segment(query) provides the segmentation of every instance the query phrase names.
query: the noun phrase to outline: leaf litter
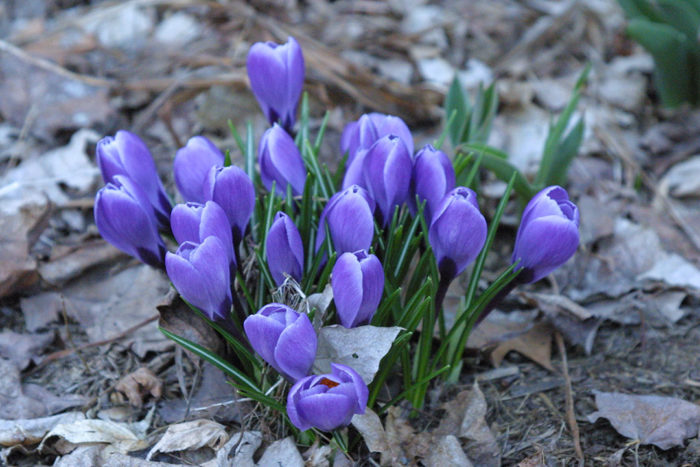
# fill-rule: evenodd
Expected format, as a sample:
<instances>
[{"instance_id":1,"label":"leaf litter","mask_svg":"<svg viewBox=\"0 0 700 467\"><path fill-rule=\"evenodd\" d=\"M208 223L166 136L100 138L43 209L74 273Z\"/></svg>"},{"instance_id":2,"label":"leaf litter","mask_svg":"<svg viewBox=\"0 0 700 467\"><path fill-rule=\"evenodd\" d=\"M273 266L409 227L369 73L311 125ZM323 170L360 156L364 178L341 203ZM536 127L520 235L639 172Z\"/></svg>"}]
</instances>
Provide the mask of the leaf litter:
<instances>
[{"instance_id":1,"label":"leaf litter","mask_svg":"<svg viewBox=\"0 0 700 467\"><path fill-rule=\"evenodd\" d=\"M518 328L489 330L486 321L473 335L460 384L479 379L487 404L483 417L491 428L505 464L540 465L573 461L571 436L563 426L564 391L554 363L555 373L518 352L502 352L533 329L555 328L574 346L569 363L578 419L594 411L593 391L651 394L689 401L697 400L698 308L698 256L691 237L700 224L694 174L700 113L686 109L671 115L654 107L649 86L650 60L623 37L624 20L614 1L573 2L562 7L551 2L499 2L449 2L426 6L410 1L376 5L321 2L317 9L291 4L279 7L274 15L238 1L212 9L186 1L178 7L138 4L40 8L43 1L13 6L3 28L1 89L11 90L0 106L3 121L0 136L0 217L5 228L0 236L0 293L6 332L52 334L56 339L34 355L22 355L6 374L12 390L6 406L37 418L18 418L28 448L56 424L52 411L49 394L67 402L71 394L99 409L113 408L140 419L157 402L150 396L142 399L143 409L132 409L115 390L120 379L145 365L163 382L163 399L156 410L165 415L163 402L180 402L166 425L200 412L227 383L210 378L207 368L175 356L152 322L130 333L131 326L155 316L154 308L167 292L166 283L122 262L123 255L95 238L90 209L96 173L91 154L94 137L133 123L132 130L144 132L164 173L181 138L208 128L226 128L230 105L216 113L207 102L233 102L242 115L255 108L243 97L246 44L255 40L284 39L291 33L309 44L311 106L340 102L332 114L324 154L334 154L341 123L359 114L359 106L398 114L413 124L424 123L416 142L434 141L446 72L456 72L473 86L477 77L498 76L502 109L490 143L511 149L518 165L531 170L539 157L543 133L585 60L596 63L583 101L587 126L582 155L573 163L569 183L582 211L582 252L552 279L508 300L501 311L525 316ZM385 431L395 452L384 459L429 458L424 428L448 418L438 408L468 386L438 388L424 419L406 421L405 412L391 410L385 418ZM632 462L623 434L599 422L580 424L582 441L587 458ZM226 446L215 454L220 465L254 465L259 446L290 445L269 432L254 434L236 425ZM95 446L77 448L56 465L149 465L146 461ZM642 445L636 454L643 465L698 463L691 444L662 451ZM469 441L454 430L433 441L435 459L462 459L459 455ZM161 310L161 325L193 330L192 338L214 348L220 344L180 313ZM518 370L494 373L486 351L501 346L502 368ZM135 19L129 27L96 27L108 16ZM125 285L148 280L160 285L151 296ZM189 46L162 53L164 36L188 42ZM415 29L431 17L450 17L449 21ZM661 182L636 188L639 174ZM176 35L190 17L200 26ZM25 456L39 463L51 463L55 456L37 457ZM42 353L55 356L36 367ZM20 8L36 22L17 17ZM221 146L234 146L216 133ZM484 189L487 199L499 190ZM134 397L143 387L131 386ZM544 349L545 334L536 346Z\"/></svg>"}]
</instances>

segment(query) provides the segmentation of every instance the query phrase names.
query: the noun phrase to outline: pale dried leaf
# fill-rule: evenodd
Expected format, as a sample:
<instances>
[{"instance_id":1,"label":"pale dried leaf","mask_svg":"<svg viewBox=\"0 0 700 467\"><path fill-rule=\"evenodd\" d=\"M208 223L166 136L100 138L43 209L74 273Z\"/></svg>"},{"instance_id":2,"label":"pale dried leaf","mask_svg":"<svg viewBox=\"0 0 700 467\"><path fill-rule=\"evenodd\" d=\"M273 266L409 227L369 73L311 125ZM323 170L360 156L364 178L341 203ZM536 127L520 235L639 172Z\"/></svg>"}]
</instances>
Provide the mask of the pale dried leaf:
<instances>
[{"instance_id":1,"label":"pale dried leaf","mask_svg":"<svg viewBox=\"0 0 700 467\"><path fill-rule=\"evenodd\" d=\"M434 449L426 460L424 465L435 466L455 466L472 467L473 465L465 453L458 439L452 435L447 435L438 439Z\"/></svg>"},{"instance_id":2,"label":"pale dried leaf","mask_svg":"<svg viewBox=\"0 0 700 467\"><path fill-rule=\"evenodd\" d=\"M216 458L204 464L202 467L255 467L256 465L253 459L255 453L262 443L262 436L260 432L254 431L246 431L244 432L234 433L226 444L220 449L217 452Z\"/></svg>"},{"instance_id":3,"label":"pale dried leaf","mask_svg":"<svg viewBox=\"0 0 700 467\"><path fill-rule=\"evenodd\" d=\"M54 336L53 332L30 334L21 334L8 330L0 332L0 357L11 360L20 370L24 370L33 358L42 354L45 348L53 342Z\"/></svg>"},{"instance_id":4,"label":"pale dried leaf","mask_svg":"<svg viewBox=\"0 0 700 467\"><path fill-rule=\"evenodd\" d=\"M659 186L659 190L664 193L669 193L675 197L700 196L700 155L687 159L673 166L661 180Z\"/></svg>"},{"instance_id":5,"label":"pale dried leaf","mask_svg":"<svg viewBox=\"0 0 700 467\"><path fill-rule=\"evenodd\" d=\"M385 453L389 451L389 447L386 436L386 433L377 414L367 407L364 414L358 414L353 416L351 423L364 439L366 445L370 452L374 452Z\"/></svg>"},{"instance_id":6,"label":"pale dried leaf","mask_svg":"<svg viewBox=\"0 0 700 467\"><path fill-rule=\"evenodd\" d=\"M63 424L70 424L85 418L84 414L80 412L70 412L47 417L28 419L6 420L0 420L0 446L31 445L39 443L45 436L49 432L58 425Z\"/></svg>"},{"instance_id":7,"label":"pale dried leaf","mask_svg":"<svg viewBox=\"0 0 700 467\"><path fill-rule=\"evenodd\" d=\"M205 446L208 446L216 450L220 449L229 440L224 426L211 420L203 420L203 419L169 426L163 437L158 442L149 452L146 458L148 461L155 455L160 452L173 452L189 450L195 450Z\"/></svg>"},{"instance_id":8,"label":"pale dried leaf","mask_svg":"<svg viewBox=\"0 0 700 467\"><path fill-rule=\"evenodd\" d=\"M69 423L60 424L55 427L47 434L42 442L42 446L50 437L56 436L69 443L76 445L96 443L104 443L112 445L115 449L121 452L128 452L146 448L149 444L146 440L142 433L139 433L128 424L94 419L85 419Z\"/></svg>"},{"instance_id":9,"label":"pale dried leaf","mask_svg":"<svg viewBox=\"0 0 700 467\"><path fill-rule=\"evenodd\" d=\"M591 414L587 417L591 423L602 417L608 419L612 425L621 435L634 440L639 440L641 444L652 444L665 450L675 446L682 446L685 439L697 436L700 426L700 406L677 398L652 395L630 395L618 393L596 392L595 398L598 411Z\"/></svg>"},{"instance_id":10,"label":"pale dried leaf","mask_svg":"<svg viewBox=\"0 0 700 467\"><path fill-rule=\"evenodd\" d=\"M117 391L124 393L127 397L131 405L135 407L141 407L145 397L149 394L156 399L160 398L162 394L162 382L151 370L146 367L140 367L135 371L121 378L115 387Z\"/></svg>"},{"instance_id":11,"label":"pale dried leaf","mask_svg":"<svg viewBox=\"0 0 700 467\"><path fill-rule=\"evenodd\" d=\"M313 368L317 373L327 373L331 371L330 363L339 363L352 367L363 379L367 384L371 383L379 367L379 363L390 349L401 328L397 327L377 327L369 325L348 329L338 325L321 328L319 332L317 353Z\"/></svg>"},{"instance_id":12,"label":"pale dried leaf","mask_svg":"<svg viewBox=\"0 0 700 467\"><path fill-rule=\"evenodd\" d=\"M551 362L551 340L552 336L551 329L547 324L540 323L532 327L528 332L506 341L498 345L492 352L491 357L494 366L499 366L506 354L511 351L516 351L549 370L554 372Z\"/></svg>"},{"instance_id":13,"label":"pale dried leaf","mask_svg":"<svg viewBox=\"0 0 700 467\"><path fill-rule=\"evenodd\" d=\"M497 440L491 431L485 419L487 408L486 400L483 394L480 390L477 382L475 382L466 401L466 405L464 415L458 436L468 439L467 452L469 456L477 465L486 467L491 466L499 466L501 454Z\"/></svg>"},{"instance_id":14,"label":"pale dried leaf","mask_svg":"<svg viewBox=\"0 0 700 467\"><path fill-rule=\"evenodd\" d=\"M291 467L304 467L304 460L298 450L292 437L288 437L281 440L276 441L267 448L258 462L258 467L276 467L280 466Z\"/></svg>"}]
</instances>

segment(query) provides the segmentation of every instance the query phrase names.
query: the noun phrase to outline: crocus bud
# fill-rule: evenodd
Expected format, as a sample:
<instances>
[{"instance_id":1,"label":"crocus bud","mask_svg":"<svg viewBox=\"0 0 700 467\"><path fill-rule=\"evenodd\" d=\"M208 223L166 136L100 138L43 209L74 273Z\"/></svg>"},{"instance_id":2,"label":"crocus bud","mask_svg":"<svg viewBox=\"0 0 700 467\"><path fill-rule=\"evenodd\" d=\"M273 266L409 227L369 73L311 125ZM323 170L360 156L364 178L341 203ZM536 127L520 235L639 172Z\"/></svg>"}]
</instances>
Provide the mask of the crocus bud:
<instances>
[{"instance_id":1,"label":"crocus bud","mask_svg":"<svg viewBox=\"0 0 700 467\"><path fill-rule=\"evenodd\" d=\"M244 330L253 349L269 364L290 381L296 381L309 374L316 355L317 339L314 329L307 315L296 311L285 305L277 303L272 303L261 308L257 313L246 318L244 325Z\"/></svg>"},{"instance_id":2,"label":"crocus bud","mask_svg":"<svg viewBox=\"0 0 700 467\"><path fill-rule=\"evenodd\" d=\"M94 209L95 222L102 237L118 249L130 255L151 266L162 268L165 252L165 246L158 232L158 227L153 211L146 193L134 182L126 176L120 175L114 175L110 183L97 192Z\"/></svg>"},{"instance_id":3,"label":"crocus bud","mask_svg":"<svg viewBox=\"0 0 700 467\"><path fill-rule=\"evenodd\" d=\"M356 185L351 186L333 195L325 207L321 215L316 241L316 251L320 248L325 240L327 225L336 251L340 254L360 250L368 250L371 245L374 233L374 223L373 214L375 207L375 203L366 190Z\"/></svg>"},{"instance_id":4,"label":"crocus bud","mask_svg":"<svg viewBox=\"0 0 700 467\"><path fill-rule=\"evenodd\" d=\"M517 233L512 262L520 261L517 267L523 269L519 277L520 281L528 283L538 281L566 262L575 252L579 244L579 212L577 206L569 200L566 190L558 186L551 186L542 190L530 200L523 213L521 223Z\"/></svg>"},{"instance_id":5,"label":"crocus bud","mask_svg":"<svg viewBox=\"0 0 700 467\"><path fill-rule=\"evenodd\" d=\"M165 259L166 271L173 284L181 296L208 316L211 320L224 319L228 317L232 305L231 282L230 271L227 248L217 236L209 236L200 244L187 241L180 245L175 254L168 252Z\"/></svg>"},{"instance_id":6,"label":"crocus bud","mask_svg":"<svg viewBox=\"0 0 700 467\"><path fill-rule=\"evenodd\" d=\"M276 194L282 197L286 197L288 183L292 188L292 193L297 196L303 193L306 176L306 171L302 157L291 136L280 126L276 124L264 133L259 146L258 157L261 179L266 188L270 190L274 181L276 185Z\"/></svg>"},{"instance_id":7,"label":"crocus bud","mask_svg":"<svg viewBox=\"0 0 700 467\"><path fill-rule=\"evenodd\" d=\"M285 273L292 277L299 282L302 278L304 262L304 255L303 246L300 234L296 226L290 217L286 214L282 212L278 212L268 232L266 240L266 249L267 261L270 272L277 285L280 286L285 282Z\"/></svg>"},{"instance_id":8,"label":"crocus bud","mask_svg":"<svg viewBox=\"0 0 700 467\"><path fill-rule=\"evenodd\" d=\"M358 373L353 369L346 365L331 363L331 374L313 375L300 380L290 389L287 399L287 413L292 424L303 431L312 427L325 431L331 431L337 428L348 425L355 414L363 414L366 408L369 392L368 388Z\"/></svg>"},{"instance_id":9,"label":"crocus bud","mask_svg":"<svg viewBox=\"0 0 700 467\"><path fill-rule=\"evenodd\" d=\"M427 225L431 224L432 214L447 193L455 187L455 174L453 166L446 154L428 144L415 155L412 177L413 194L409 198L409 206L414 213L416 212L415 195L418 195L420 202L425 201L424 214Z\"/></svg>"},{"instance_id":10,"label":"crocus bud","mask_svg":"<svg viewBox=\"0 0 700 467\"><path fill-rule=\"evenodd\" d=\"M158 175L155 163L146 145L136 134L123 130L119 130L114 137L109 136L102 138L97 144L96 149L97 161L105 183L112 182L117 175L127 176L135 182L145 193L154 212L159 227L167 229L169 225L169 216L172 206L166 194L161 181Z\"/></svg>"},{"instance_id":11,"label":"crocus bud","mask_svg":"<svg viewBox=\"0 0 700 467\"><path fill-rule=\"evenodd\" d=\"M375 126L370 116L365 114L361 116L359 120L347 124L343 131L341 138L341 150L343 154L348 153L348 158L345 166L350 166L358 151L369 149L379 137Z\"/></svg>"},{"instance_id":12,"label":"crocus bud","mask_svg":"<svg viewBox=\"0 0 700 467\"><path fill-rule=\"evenodd\" d=\"M204 192L207 199L215 202L224 210L231 226L234 243L237 247L242 239L255 206L255 190L252 182L248 175L241 169L235 166L215 167L211 168L204 184Z\"/></svg>"},{"instance_id":13,"label":"crocus bud","mask_svg":"<svg viewBox=\"0 0 700 467\"><path fill-rule=\"evenodd\" d=\"M377 113L370 113L362 116L356 121L347 124L342 134L340 147L343 154L347 152L348 154L347 166L349 167L352 162L359 151L367 150L379 139L385 136L392 135L398 136L404 143L409 154L413 154L414 146L411 133L404 121L398 117Z\"/></svg>"},{"instance_id":14,"label":"crocus bud","mask_svg":"<svg viewBox=\"0 0 700 467\"><path fill-rule=\"evenodd\" d=\"M362 325L369 324L381 300L384 284L384 273L381 263L375 255L369 254L363 250L352 253L345 253L340 256L333 268L331 281L334 300L339 320L344 327L351 328Z\"/></svg>"},{"instance_id":15,"label":"crocus bud","mask_svg":"<svg viewBox=\"0 0 700 467\"><path fill-rule=\"evenodd\" d=\"M186 201L202 203L208 199L204 191L205 181L212 167L223 167L225 160L224 154L207 138L200 136L196 136L189 139L186 145L176 152L174 163L174 178L178 189Z\"/></svg>"},{"instance_id":16,"label":"crocus bud","mask_svg":"<svg viewBox=\"0 0 700 467\"><path fill-rule=\"evenodd\" d=\"M400 117L373 112L369 114L377 130L378 137L380 138L384 136L391 135L398 136L400 140L404 143L409 154L413 156L414 148L413 137L407 125Z\"/></svg>"},{"instance_id":17,"label":"crocus bud","mask_svg":"<svg viewBox=\"0 0 700 467\"><path fill-rule=\"evenodd\" d=\"M477 256L485 243L487 232L486 222L479 209L475 193L470 189L463 187L458 187L447 193L435 212L429 230L429 241L436 258L442 279L449 281L461 273Z\"/></svg>"},{"instance_id":18,"label":"crocus bud","mask_svg":"<svg viewBox=\"0 0 700 467\"><path fill-rule=\"evenodd\" d=\"M369 149L364 157L362 168L366 187L381 212L384 225L390 223L395 207L405 202L408 198L412 168L412 159L405 146L397 136L392 135L381 138Z\"/></svg>"},{"instance_id":19,"label":"crocus bud","mask_svg":"<svg viewBox=\"0 0 700 467\"><path fill-rule=\"evenodd\" d=\"M226 249L232 274L235 274L236 264L231 228L225 212L218 204L212 201L208 201L204 204L191 202L176 205L171 214L171 226L174 237L179 244L186 242L199 243L203 242L207 237L212 236L219 238Z\"/></svg>"},{"instance_id":20,"label":"crocus bud","mask_svg":"<svg viewBox=\"0 0 700 467\"><path fill-rule=\"evenodd\" d=\"M253 44L249 51L247 59L247 71L252 90L259 104L271 125L279 122L286 130L291 130L295 123L297 107L302 91L304 79L304 61L301 48L294 38L290 37L287 43L282 45L271 42L261 42Z\"/></svg>"}]
</instances>

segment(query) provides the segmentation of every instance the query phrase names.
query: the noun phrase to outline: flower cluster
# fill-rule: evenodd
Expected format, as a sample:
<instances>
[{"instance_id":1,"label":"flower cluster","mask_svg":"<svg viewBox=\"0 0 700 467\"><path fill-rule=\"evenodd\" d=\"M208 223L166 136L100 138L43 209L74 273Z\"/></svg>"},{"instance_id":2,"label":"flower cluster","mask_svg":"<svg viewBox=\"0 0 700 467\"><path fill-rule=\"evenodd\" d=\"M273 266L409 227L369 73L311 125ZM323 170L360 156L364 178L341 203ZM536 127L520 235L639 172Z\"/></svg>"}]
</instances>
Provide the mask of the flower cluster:
<instances>
[{"instance_id":1,"label":"flower cluster","mask_svg":"<svg viewBox=\"0 0 700 467\"><path fill-rule=\"evenodd\" d=\"M340 189L327 197L322 209L307 216L313 223L312 233L296 224L305 213L301 199L310 176L293 132L304 79L304 62L300 45L291 37L286 44L258 43L250 48L247 65L251 88L271 126L261 137L257 153L258 172L262 186L256 186L249 173L226 163L226 156L208 139L196 135L174 154L174 180L184 203L172 207L146 145L135 135L122 130L97 145L97 158L106 186L97 193L94 218L101 235L116 247L147 264L164 269L181 296L213 321L224 323L233 320L232 307L240 306L235 282L243 280L241 260L252 256L249 245L263 252L257 258L278 288L288 281L313 281L327 262L337 323L347 328L371 324L385 294L385 273L382 254L377 249L378 236L390 239L390 226L400 213L424 219L427 230L422 248L431 247L442 291L475 260L486 243L487 223L479 208L475 191L456 184L455 167L444 152L428 144L414 154L413 136L402 118L372 112L347 125L342 134L340 152L348 158ZM287 396L287 412L291 423L302 431L312 427L328 431L348 424L353 415L363 413L368 402L368 386L353 368L333 362L330 374L312 375L317 349L317 334L308 315L281 303L268 303L257 311L243 310L241 339L283 377L294 384ZM531 200L524 212L512 258L524 283L541 279L573 256L578 244L578 211L562 187L546 187ZM269 210L268 224L249 225L264 186L268 193L293 204L284 211ZM178 245L174 252L168 251L161 234L172 237ZM259 244L247 232L264 227Z\"/></svg>"}]
</instances>

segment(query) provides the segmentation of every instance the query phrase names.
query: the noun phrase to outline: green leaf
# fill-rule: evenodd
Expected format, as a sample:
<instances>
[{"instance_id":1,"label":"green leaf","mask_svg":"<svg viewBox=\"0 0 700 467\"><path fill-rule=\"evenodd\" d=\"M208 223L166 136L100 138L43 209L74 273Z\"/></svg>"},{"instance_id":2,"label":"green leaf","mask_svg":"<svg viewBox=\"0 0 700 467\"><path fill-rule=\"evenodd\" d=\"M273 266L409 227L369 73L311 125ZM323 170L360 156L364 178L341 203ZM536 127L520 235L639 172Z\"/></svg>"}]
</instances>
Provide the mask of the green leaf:
<instances>
[{"instance_id":1,"label":"green leaf","mask_svg":"<svg viewBox=\"0 0 700 467\"><path fill-rule=\"evenodd\" d=\"M654 73L656 87L665 106L670 107L676 107L685 102L690 102L692 98L691 85L691 69L688 61L689 53L686 36L669 25L653 23L642 19L633 19L629 24L627 30L628 35L639 43L653 56L656 66Z\"/></svg>"},{"instance_id":2,"label":"green leaf","mask_svg":"<svg viewBox=\"0 0 700 467\"><path fill-rule=\"evenodd\" d=\"M481 156L480 166L492 171L499 179L505 182L509 181L511 177L515 174L514 190L525 200L530 200L535 193L533 189L523 175L512 165L504 158L504 153L488 145L479 143L467 143L459 146L458 153L464 154L473 153Z\"/></svg>"},{"instance_id":3,"label":"green leaf","mask_svg":"<svg viewBox=\"0 0 700 467\"><path fill-rule=\"evenodd\" d=\"M476 143L486 143L490 135L492 124L498 105L498 95L495 89L495 84L491 84L485 91L480 84L473 108L469 127L469 133L462 137L463 142Z\"/></svg>"},{"instance_id":4,"label":"green leaf","mask_svg":"<svg viewBox=\"0 0 700 467\"><path fill-rule=\"evenodd\" d=\"M618 2L629 17L633 19L638 18L645 18L652 21L658 22L662 21L658 11L651 6L649 0L618 0Z\"/></svg>"},{"instance_id":5,"label":"green leaf","mask_svg":"<svg viewBox=\"0 0 700 467\"><path fill-rule=\"evenodd\" d=\"M468 99L458 78L455 76L447 94L445 104L445 112L448 123L448 130L451 142L455 147L462 142L462 137L465 132L468 123L469 109L469 104Z\"/></svg>"},{"instance_id":6,"label":"green leaf","mask_svg":"<svg viewBox=\"0 0 700 467\"><path fill-rule=\"evenodd\" d=\"M684 34L690 42L697 42L700 24L700 12L696 11L687 1L677 0L656 0L658 5L659 10L665 22Z\"/></svg>"}]
</instances>

